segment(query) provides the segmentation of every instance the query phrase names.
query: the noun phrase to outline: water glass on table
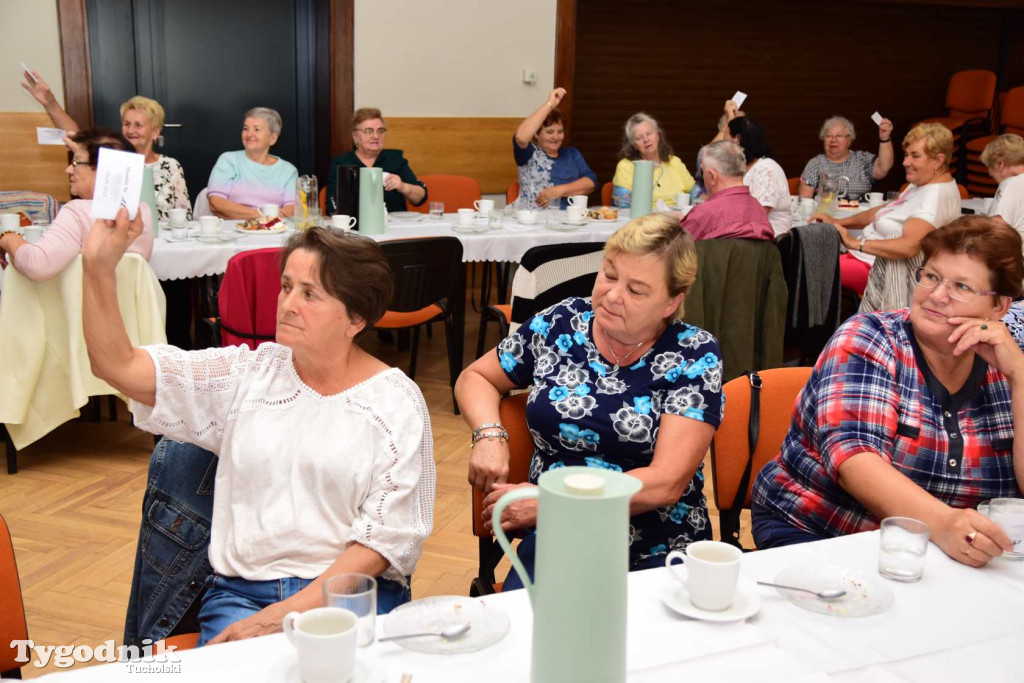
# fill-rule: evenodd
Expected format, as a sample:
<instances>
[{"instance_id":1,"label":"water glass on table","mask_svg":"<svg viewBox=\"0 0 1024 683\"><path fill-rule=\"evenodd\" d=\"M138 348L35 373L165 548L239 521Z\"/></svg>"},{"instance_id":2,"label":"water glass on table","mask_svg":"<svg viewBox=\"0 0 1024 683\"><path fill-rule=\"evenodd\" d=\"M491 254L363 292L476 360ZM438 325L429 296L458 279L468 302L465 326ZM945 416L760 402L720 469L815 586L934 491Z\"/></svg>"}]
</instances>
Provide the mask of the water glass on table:
<instances>
[{"instance_id":1,"label":"water glass on table","mask_svg":"<svg viewBox=\"0 0 1024 683\"><path fill-rule=\"evenodd\" d=\"M987 516L1001 528L1014 544L1014 551L1003 552L1003 557L1014 561L1024 560L1024 499L1012 498L998 498L989 501Z\"/></svg>"},{"instance_id":2,"label":"water glass on table","mask_svg":"<svg viewBox=\"0 0 1024 683\"><path fill-rule=\"evenodd\" d=\"M440 220L443 218L445 206L444 202L436 201L431 201L429 204L429 215L431 219Z\"/></svg>"},{"instance_id":3,"label":"water glass on table","mask_svg":"<svg viewBox=\"0 0 1024 683\"><path fill-rule=\"evenodd\" d=\"M879 572L884 578L904 582L915 582L921 579L923 575L925 559L929 538L929 528L924 522L906 517L891 517L883 520L880 527Z\"/></svg>"},{"instance_id":4,"label":"water glass on table","mask_svg":"<svg viewBox=\"0 0 1024 683\"><path fill-rule=\"evenodd\" d=\"M356 642L361 647L370 646L375 641L375 619L377 611L377 586L375 577L359 573L343 573L328 578L323 585L324 606L344 608L354 613L358 620Z\"/></svg>"}]
</instances>

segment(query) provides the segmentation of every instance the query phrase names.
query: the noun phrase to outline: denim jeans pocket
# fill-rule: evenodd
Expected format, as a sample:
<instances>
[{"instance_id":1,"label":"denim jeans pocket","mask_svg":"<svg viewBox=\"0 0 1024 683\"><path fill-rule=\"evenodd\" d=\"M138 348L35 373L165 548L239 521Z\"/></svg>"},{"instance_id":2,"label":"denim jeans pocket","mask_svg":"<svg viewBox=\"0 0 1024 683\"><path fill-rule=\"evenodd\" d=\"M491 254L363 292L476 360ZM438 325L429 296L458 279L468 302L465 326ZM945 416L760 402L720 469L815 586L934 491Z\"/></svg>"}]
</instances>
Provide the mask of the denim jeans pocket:
<instances>
[{"instance_id":1,"label":"denim jeans pocket","mask_svg":"<svg viewBox=\"0 0 1024 683\"><path fill-rule=\"evenodd\" d=\"M196 552L203 551L209 540L210 530L208 524L193 517L189 512L181 510L171 503L156 499L150 506L146 513L150 529L143 542L142 552L146 562L158 571L165 574L179 572L184 564L182 557L189 557Z\"/></svg>"}]
</instances>

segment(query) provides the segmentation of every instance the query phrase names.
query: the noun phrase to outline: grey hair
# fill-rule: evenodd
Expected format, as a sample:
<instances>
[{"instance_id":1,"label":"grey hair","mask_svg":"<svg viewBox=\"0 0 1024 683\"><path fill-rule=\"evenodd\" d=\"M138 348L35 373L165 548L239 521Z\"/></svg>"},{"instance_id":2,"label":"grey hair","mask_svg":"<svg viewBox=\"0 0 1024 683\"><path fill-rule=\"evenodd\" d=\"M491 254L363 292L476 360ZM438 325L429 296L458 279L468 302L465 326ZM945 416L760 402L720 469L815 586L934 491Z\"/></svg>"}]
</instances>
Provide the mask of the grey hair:
<instances>
[{"instance_id":1,"label":"grey hair","mask_svg":"<svg viewBox=\"0 0 1024 683\"><path fill-rule=\"evenodd\" d=\"M827 131L832 127L836 125L840 125L844 127L850 139L851 143L855 140L856 136L854 125L850 120L842 116L835 115L825 120L819 132L819 139L824 141Z\"/></svg>"},{"instance_id":2,"label":"grey hair","mask_svg":"<svg viewBox=\"0 0 1024 683\"><path fill-rule=\"evenodd\" d=\"M655 130L659 137L658 154L660 160L667 163L673 155L673 149L667 141L665 134L657 120L644 112L639 112L629 117L624 126L624 135L619 154L620 159L636 160L642 158L633 141L633 134L636 127L642 123L648 123Z\"/></svg>"},{"instance_id":3,"label":"grey hair","mask_svg":"<svg viewBox=\"0 0 1024 683\"><path fill-rule=\"evenodd\" d=\"M713 168L725 177L742 178L746 173L746 162L743 150L740 146L730 140L721 140L705 146L701 151L702 162L705 166Z\"/></svg>"},{"instance_id":4,"label":"grey hair","mask_svg":"<svg viewBox=\"0 0 1024 683\"><path fill-rule=\"evenodd\" d=\"M245 112L243 120L250 118L259 118L265 121L271 133L276 134L280 134L282 127L282 119L279 113L274 109L263 107L255 107Z\"/></svg>"}]
</instances>

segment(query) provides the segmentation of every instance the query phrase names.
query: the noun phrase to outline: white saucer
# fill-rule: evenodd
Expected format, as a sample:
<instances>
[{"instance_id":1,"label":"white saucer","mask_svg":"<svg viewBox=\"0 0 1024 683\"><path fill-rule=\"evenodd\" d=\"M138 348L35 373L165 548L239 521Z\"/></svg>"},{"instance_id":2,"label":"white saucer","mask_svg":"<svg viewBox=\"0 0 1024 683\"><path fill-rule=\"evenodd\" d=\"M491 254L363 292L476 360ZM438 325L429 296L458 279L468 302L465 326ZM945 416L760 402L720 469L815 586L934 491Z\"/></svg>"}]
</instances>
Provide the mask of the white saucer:
<instances>
[{"instance_id":1,"label":"white saucer","mask_svg":"<svg viewBox=\"0 0 1024 683\"><path fill-rule=\"evenodd\" d=\"M422 213L410 211L399 211L395 212L390 212L388 215L389 219L401 222L420 222L426 219L427 215Z\"/></svg>"},{"instance_id":2,"label":"white saucer","mask_svg":"<svg viewBox=\"0 0 1024 683\"><path fill-rule=\"evenodd\" d=\"M717 622L731 622L744 620L754 615L760 610L761 600L755 586L740 579L733 602L727 609L719 611L709 611L698 608L692 604L686 587L680 583L673 581L665 585L662 592L662 600L665 605L674 611L685 616L699 620Z\"/></svg>"},{"instance_id":3,"label":"white saucer","mask_svg":"<svg viewBox=\"0 0 1024 683\"><path fill-rule=\"evenodd\" d=\"M381 662L371 658L365 659L358 659L362 653L357 649L357 660L352 677L349 679L349 683L380 683L384 680L385 674L385 669ZM285 679L288 681L302 681L300 665L297 661L289 671L289 676Z\"/></svg>"},{"instance_id":4,"label":"white saucer","mask_svg":"<svg viewBox=\"0 0 1024 683\"><path fill-rule=\"evenodd\" d=\"M183 238L177 239L173 237L173 236L168 229L167 235L160 235L164 240L171 243L179 243L191 241L193 240L193 237L190 235Z\"/></svg>"},{"instance_id":5,"label":"white saucer","mask_svg":"<svg viewBox=\"0 0 1024 683\"><path fill-rule=\"evenodd\" d=\"M221 233L217 235L200 235L196 237L197 241L205 243L223 243L236 241L237 235L225 233Z\"/></svg>"}]
</instances>

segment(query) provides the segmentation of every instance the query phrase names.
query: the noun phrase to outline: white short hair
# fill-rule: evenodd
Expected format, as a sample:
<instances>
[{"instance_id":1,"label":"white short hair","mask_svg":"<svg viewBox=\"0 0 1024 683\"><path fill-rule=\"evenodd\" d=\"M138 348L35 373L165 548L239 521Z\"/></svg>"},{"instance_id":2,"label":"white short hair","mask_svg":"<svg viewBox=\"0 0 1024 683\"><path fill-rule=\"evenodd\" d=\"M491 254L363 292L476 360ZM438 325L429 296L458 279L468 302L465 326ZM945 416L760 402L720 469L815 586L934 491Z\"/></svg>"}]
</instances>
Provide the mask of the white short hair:
<instances>
[{"instance_id":1,"label":"white short hair","mask_svg":"<svg viewBox=\"0 0 1024 683\"><path fill-rule=\"evenodd\" d=\"M276 134L280 134L282 127L282 119L279 113L274 109L263 107L256 107L247 111L244 115L243 120L250 118L259 118L265 121L271 133Z\"/></svg>"},{"instance_id":2,"label":"white short hair","mask_svg":"<svg viewBox=\"0 0 1024 683\"><path fill-rule=\"evenodd\" d=\"M707 167L712 168L725 177L743 177L746 173L746 162L743 150L738 144L728 140L721 140L705 146L702 150L702 163Z\"/></svg>"},{"instance_id":3,"label":"white short hair","mask_svg":"<svg viewBox=\"0 0 1024 683\"><path fill-rule=\"evenodd\" d=\"M835 115L825 120L819 132L819 139L824 141L827 131L834 126L839 125L843 126L850 139L851 143L855 140L856 136L854 125L850 120L842 116Z\"/></svg>"}]
</instances>

